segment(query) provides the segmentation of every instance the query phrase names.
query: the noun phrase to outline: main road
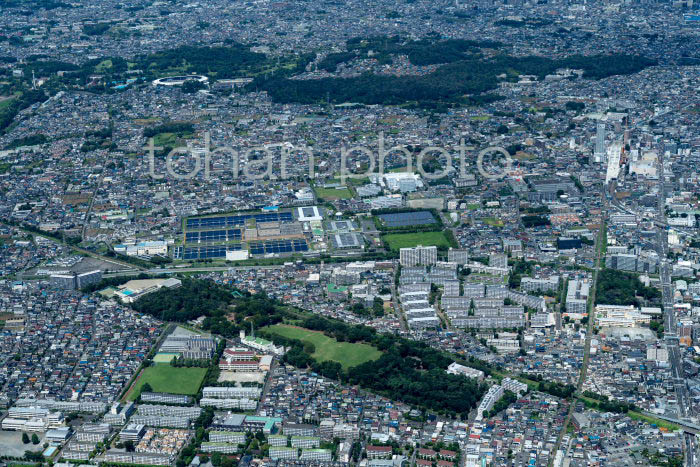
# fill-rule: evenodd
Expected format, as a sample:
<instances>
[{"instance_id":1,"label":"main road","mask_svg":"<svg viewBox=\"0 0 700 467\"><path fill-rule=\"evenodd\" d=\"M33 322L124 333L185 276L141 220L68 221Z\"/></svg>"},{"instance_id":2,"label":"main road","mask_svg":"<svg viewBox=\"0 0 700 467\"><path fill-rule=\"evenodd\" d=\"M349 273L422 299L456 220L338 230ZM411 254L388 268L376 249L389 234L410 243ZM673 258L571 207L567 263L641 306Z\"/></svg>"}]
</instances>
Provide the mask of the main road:
<instances>
[{"instance_id":1,"label":"main road","mask_svg":"<svg viewBox=\"0 0 700 467\"><path fill-rule=\"evenodd\" d=\"M656 224L658 229L657 250L660 260L660 277L662 292L664 331L664 337L666 342L671 368L672 379L679 408L678 419L685 419L693 417L694 412L684 375L682 358L679 346L679 338L673 300L673 290L671 284L672 269L668 257L668 240L665 210L666 189L663 153L659 154L659 195L658 199ZM691 466L695 465L695 437L691 434L685 433L684 440L685 465Z\"/></svg>"},{"instance_id":2,"label":"main road","mask_svg":"<svg viewBox=\"0 0 700 467\"><path fill-rule=\"evenodd\" d=\"M679 408L679 417L684 418L692 415L689 396L685 381L679 344L679 339L673 300L673 293L671 283L671 266L668 260L668 236L665 228L658 228L657 250L660 260L660 277L662 292L664 327L664 334L668 350L671 367L673 382L676 391ZM664 163L662 153L659 157L659 190L657 219L661 225L665 224L665 201L666 197Z\"/></svg>"}]
</instances>

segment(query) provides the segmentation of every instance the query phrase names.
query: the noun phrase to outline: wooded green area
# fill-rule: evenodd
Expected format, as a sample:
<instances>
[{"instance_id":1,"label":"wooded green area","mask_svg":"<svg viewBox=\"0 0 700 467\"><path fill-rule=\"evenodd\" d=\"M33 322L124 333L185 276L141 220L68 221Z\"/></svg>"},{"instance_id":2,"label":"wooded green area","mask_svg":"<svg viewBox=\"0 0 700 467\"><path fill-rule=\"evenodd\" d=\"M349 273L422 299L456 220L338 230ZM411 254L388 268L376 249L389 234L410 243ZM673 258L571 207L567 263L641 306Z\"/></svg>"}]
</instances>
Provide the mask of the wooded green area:
<instances>
[{"instance_id":1,"label":"wooded green area","mask_svg":"<svg viewBox=\"0 0 700 467\"><path fill-rule=\"evenodd\" d=\"M206 316L203 326L206 330L227 337L235 336L240 329L249 329L251 325L279 345L291 347L283 359L288 363L301 368L309 368L326 377L357 385L387 397L450 416L465 415L474 407L487 387L475 380L445 373L446 367L456 359L423 343L388 334L380 334L375 329L360 325L351 325L344 322L315 315L286 306L262 294L240 294L241 298L233 297L231 288L209 281L183 278L181 287L174 289L162 289L141 297L132 306L135 310L171 321L184 321L201 316ZM283 336L276 332L261 330L266 326L283 322L292 324L309 331L317 331L339 343L360 344L373 347L382 353L379 357L361 364L344 368L339 362L331 360L318 361L314 357L317 348L311 343L298 339Z\"/></svg>"},{"instance_id":2,"label":"wooded green area","mask_svg":"<svg viewBox=\"0 0 700 467\"><path fill-rule=\"evenodd\" d=\"M45 134L38 133L33 135L28 136L15 139L6 146L6 149L14 149L19 147L28 146L38 145L46 143L48 140Z\"/></svg>"},{"instance_id":3,"label":"wooded green area","mask_svg":"<svg viewBox=\"0 0 700 467\"><path fill-rule=\"evenodd\" d=\"M298 344L292 340L287 340L284 344L291 345L291 349L285 356L285 361L299 367L309 367L323 375L350 384L357 384L387 397L447 415L466 415L476 404L486 389L485 385L479 384L476 380L448 374L444 371L455 359L430 347L426 344L388 334L379 334L374 329L359 325L354 325L314 315L305 319L301 324L303 328L320 331L338 341L363 342L374 346L383 352L379 358L348 369L344 372L339 363L329 361L320 363L316 362L304 348L303 344Z\"/></svg>"},{"instance_id":4,"label":"wooded green area","mask_svg":"<svg viewBox=\"0 0 700 467\"><path fill-rule=\"evenodd\" d=\"M169 122L157 126L145 128L143 132L144 137L151 138L163 133L172 133L180 137L189 133L194 133L194 127L192 123L188 122Z\"/></svg>"},{"instance_id":5,"label":"wooded green area","mask_svg":"<svg viewBox=\"0 0 700 467\"><path fill-rule=\"evenodd\" d=\"M459 39L437 40L433 38L428 38L416 41L406 41L398 36L376 36L367 38L360 37L348 40L346 44L348 51L328 54L323 60L319 61L318 68L331 72L335 71L339 64L358 58L372 58L377 60L381 63L388 63L392 61L392 56L401 55L406 55L412 64L419 66L450 63L480 56L480 48L499 48L504 44L494 41L479 41Z\"/></svg>"},{"instance_id":6,"label":"wooded green area","mask_svg":"<svg viewBox=\"0 0 700 467\"><path fill-rule=\"evenodd\" d=\"M36 103L43 102L47 97L42 90L24 90L19 97L14 97L7 101L4 101L0 107L0 133L10 126L14 119L20 111L25 109Z\"/></svg>"},{"instance_id":7,"label":"wooded green area","mask_svg":"<svg viewBox=\"0 0 700 467\"><path fill-rule=\"evenodd\" d=\"M655 61L643 57L620 54L588 56L575 55L561 59L551 59L537 56L515 57L503 54L487 59L476 52L466 56L466 52L477 47L466 41L448 41L435 43L428 47L412 43L403 46L395 44L388 37L387 44L382 50L400 53L408 53L410 60L419 64L446 63L433 72L425 75L386 76L367 73L357 77L345 78L329 78L306 80L293 80L277 75L268 78L259 76L251 87L266 90L275 101L285 103L321 103L327 100L331 103L355 102L365 104L397 105L410 103L427 108L460 105L477 105L493 101L498 96L487 94L498 87L498 76L505 73L511 81L523 74L535 75L541 78L563 68L582 69L584 78L599 79L614 75L623 75L635 73L655 64ZM322 68L334 69L337 64L352 58L352 52L359 56L356 48L342 55L334 54L321 61ZM353 45L348 41L349 49Z\"/></svg>"},{"instance_id":8,"label":"wooded green area","mask_svg":"<svg viewBox=\"0 0 700 467\"><path fill-rule=\"evenodd\" d=\"M233 303L234 298L230 291L210 281L183 278L181 286L176 288L160 290L143 296L131 305L136 311L154 316L165 321L184 322L202 316L211 316L224 313L227 305Z\"/></svg>"},{"instance_id":9,"label":"wooded green area","mask_svg":"<svg viewBox=\"0 0 700 467\"><path fill-rule=\"evenodd\" d=\"M140 57L138 61L143 69L155 73L160 73L172 70L184 73L195 73L209 75L214 75L218 78L230 78L240 76L242 72L255 73L268 60L266 54L251 52L248 46L235 43L225 47L211 47L183 46Z\"/></svg>"},{"instance_id":10,"label":"wooded green area","mask_svg":"<svg viewBox=\"0 0 700 467\"><path fill-rule=\"evenodd\" d=\"M660 301L661 293L658 289L644 286L635 274L611 269L602 269L598 275L596 294L596 304L623 305L628 305L643 306L642 299L653 302ZM638 295L641 299L636 299Z\"/></svg>"}]
</instances>

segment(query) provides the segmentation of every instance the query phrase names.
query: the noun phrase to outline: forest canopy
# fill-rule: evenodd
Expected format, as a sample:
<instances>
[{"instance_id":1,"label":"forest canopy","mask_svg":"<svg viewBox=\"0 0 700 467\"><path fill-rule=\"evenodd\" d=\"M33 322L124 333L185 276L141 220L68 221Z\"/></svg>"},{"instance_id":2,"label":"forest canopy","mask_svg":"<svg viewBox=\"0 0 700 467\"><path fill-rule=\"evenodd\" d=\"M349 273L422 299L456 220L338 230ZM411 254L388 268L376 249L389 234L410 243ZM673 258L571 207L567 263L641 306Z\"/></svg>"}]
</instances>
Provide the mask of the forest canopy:
<instances>
[{"instance_id":1,"label":"forest canopy","mask_svg":"<svg viewBox=\"0 0 700 467\"><path fill-rule=\"evenodd\" d=\"M600 304L619 305L632 305L639 306L643 305L641 299L652 301L659 301L661 297L661 292L656 288L644 286L635 274L609 269L602 269L598 275L596 298L596 303Z\"/></svg>"},{"instance_id":2,"label":"forest canopy","mask_svg":"<svg viewBox=\"0 0 700 467\"><path fill-rule=\"evenodd\" d=\"M301 80L275 74L271 77L259 76L248 88L265 90L276 102L310 104L323 102L398 105L412 103L424 108L436 108L459 105L476 105L491 102L499 97L489 93L497 88L501 76L514 81L520 74L535 75L541 79L561 69L581 69L584 78L601 79L609 76L633 74L655 64L653 60L638 56L619 54L588 56L575 55L560 59L551 59L537 56L517 57L502 54L489 58L482 57L469 41L446 41L435 44L430 48L411 45L405 50L396 46L394 50L388 46L384 49L408 52L410 60L424 64L445 62L433 72L423 75L410 75L396 76L367 73L356 77L331 77ZM331 54L320 62L319 66L327 70L335 69L338 64L354 57L358 53L352 49L346 53ZM378 60L383 56L380 51Z\"/></svg>"}]
</instances>

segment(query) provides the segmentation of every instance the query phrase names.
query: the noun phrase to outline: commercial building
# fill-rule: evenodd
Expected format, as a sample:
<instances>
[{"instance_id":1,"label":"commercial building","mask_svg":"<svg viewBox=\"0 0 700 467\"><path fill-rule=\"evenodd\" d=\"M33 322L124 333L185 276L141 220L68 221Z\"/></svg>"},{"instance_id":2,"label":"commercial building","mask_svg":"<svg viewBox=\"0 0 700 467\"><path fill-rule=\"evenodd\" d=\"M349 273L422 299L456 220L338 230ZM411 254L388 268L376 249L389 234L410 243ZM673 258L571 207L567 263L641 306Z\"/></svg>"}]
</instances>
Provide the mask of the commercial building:
<instances>
[{"instance_id":1,"label":"commercial building","mask_svg":"<svg viewBox=\"0 0 700 467\"><path fill-rule=\"evenodd\" d=\"M464 249L456 249L450 248L448 251L448 262L456 263L462 265L467 264L469 260L469 254L468 250Z\"/></svg>"},{"instance_id":2,"label":"commercial building","mask_svg":"<svg viewBox=\"0 0 700 467\"><path fill-rule=\"evenodd\" d=\"M636 271L637 267L637 255L631 254L616 254L612 255L608 255L606 258L606 265L608 268L625 271Z\"/></svg>"},{"instance_id":3,"label":"commercial building","mask_svg":"<svg viewBox=\"0 0 700 467\"><path fill-rule=\"evenodd\" d=\"M582 242L580 238L564 237L559 237L557 240L557 250L565 250L580 249L582 246Z\"/></svg>"},{"instance_id":4,"label":"commercial building","mask_svg":"<svg viewBox=\"0 0 700 467\"><path fill-rule=\"evenodd\" d=\"M553 275L546 278L537 278L523 277L521 280L520 287L523 291L530 292L546 292L551 291L556 292L559 287L559 275Z\"/></svg>"},{"instance_id":5,"label":"commercial building","mask_svg":"<svg viewBox=\"0 0 700 467\"><path fill-rule=\"evenodd\" d=\"M146 242L141 242L131 245L121 244L113 246L115 252L124 254L128 256L144 256L163 255L167 255L168 249L167 241L148 241Z\"/></svg>"},{"instance_id":6,"label":"commercial building","mask_svg":"<svg viewBox=\"0 0 700 467\"><path fill-rule=\"evenodd\" d=\"M110 426L106 423L99 424L85 424L80 427L76 434L76 440L82 442L88 442L95 443L104 441L104 439L108 437L110 433Z\"/></svg>"},{"instance_id":7,"label":"commercial building","mask_svg":"<svg viewBox=\"0 0 700 467\"><path fill-rule=\"evenodd\" d=\"M587 305L590 288L590 282L579 280L569 280L565 304L567 313L585 315L587 312Z\"/></svg>"},{"instance_id":8,"label":"commercial building","mask_svg":"<svg viewBox=\"0 0 700 467\"><path fill-rule=\"evenodd\" d=\"M129 421L136 424L145 425L152 427L175 428L189 428L190 424L190 417L173 416L143 415L133 415Z\"/></svg>"},{"instance_id":9,"label":"commercial building","mask_svg":"<svg viewBox=\"0 0 700 467\"><path fill-rule=\"evenodd\" d=\"M650 320L650 315L641 313L638 309L633 306L609 305L602 304L595 307L597 324L602 327L637 327L643 324L649 324Z\"/></svg>"},{"instance_id":10,"label":"commercial building","mask_svg":"<svg viewBox=\"0 0 700 467\"><path fill-rule=\"evenodd\" d=\"M121 425L125 424L128 417L135 411L135 407L133 402L128 402L123 405L119 402L115 402L110 408L103 418L105 422L111 425Z\"/></svg>"},{"instance_id":11,"label":"commercial building","mask_svg":"<svg viewBox=\"0 0 700 467\"><path fill-rule=\"evenodd\" d=\"M525 394L528 390L527 384L521 382L507 377L501 381L501 385L505 391L510 391L518 395Z\"/></svg>"},{"instance_id":12,"label":"commercial building","mask_svg":"<svg viewBox=\"0 0 700 467\"><path fill-rule=\"evenodd\" d=\"M208 398L247 398L258 399L261 393L261 389L256 387L203 387L203 397Z\"/></svg>"},{"instance_id":13,"label":"commercial building","mask_svg":"<svg viewBox=\"0 0 700 467\"><path fill-rule=\"evenodd\" d=\"M214 337L192 333L178 334L173 333L167 337L161 345L159 351L166 353L175 353L187 359L192 359L205 360L212 357L216 348L217 342Z\"/></svg>"},{"instance_id":14,"label":"commercial building","mask_svg":"<svg viewBox=\"0 0 700 467\"><path fill-rule=\"evenodd\" d=\"M244 348L226 348L219 363L220 370L223 370L237 372L253 372L262 370L261 369L255 353Z\"/></svg>"},{"instance_id":15,"label":"commercial building","mask_svg":"<svg viewBox=\"0 0 700 467\"><path fill-rule=\"evenodd\" d=\"M144 435L145 431L145 424L131 423L122 429L119 435L119 438L124 441L137 441Z\"/></svg>"},{"instance_id":16,"label":"commercial building","mask_svg":"<svg viewBox=\"0 0 700 467\"><path fill-rule=\"evenodd\" d=\"M302 424L286 423L282 425L282 430L285 435L294 436L310 437L314 436L318 434L318 429L316 426L308 424Z\"/></svg>"},{"instance_id":17,"label":"commercial building","mask_svg":"<svg viewBox=\"0 0 700 467\"><path fill-rule=\"evenodd\" d=\"M489 255L489 266L497 268L508 268L508 259L507 255L499 253L493 253Z\"/></svg>"},{"instance_id":18,"label":"commercial building","mask_svg":"<svg viewBox=\"0 0 700 467\"><path fill-rule=\"evenodd\" d=\"M303 448L316 448L320 446L320 438L311 436L292 436L290 442L292 447Z\"/></svg>"},{"instance_id":19,"label":"commercial building","mask_svg":"<svg viewBox=\"0 0 700 467\"><path fill-rule=\"evenodd\" d=\"M221 409L255 410L257 406L257 401L253 399L243 398L209 398L203 397L200 401L200 405L203 407L213 407Z\"/></svg>"},{"instance_id":20,"label":"commercial building","mask_svg":"<svg viewBox=\"0 0 700 467\"><path fill-rule=\"evenodd\" d=\"M181 417L186 417L191 419L195 419L199 417L201 413L201 408L197 407L191 407L145 404L140 404L137 409L137 414L147 416L154 415L158 416Z\"/></svg>"},{"instance_id":21,"label":"commercial building","mask_svg":"<svg viewBox=\"0 0 700 467\"><path fill-rule=\"evenodd\" d=\"M131 280L119 287L115 294L119 298L125 303L132 303L142 296L160 289L164 287L167 288L172 288L179 287L181 283L180 279L170 278L165 279L147 279Z\"/></svg>"},{"instance_id":22,"label":"commercial building","mask_svg":"<svg viewBox=\"0 0 700 467\"><path fill-rule=\"evenodd\" d=\"M61 460L85 461L89 460L90 456L91 456L91 452L83 452L75 451L64 449L61 454ZM57 465L59 464L54 464ZM68 464L71 465L73 464Z\"/></svg>"},{"instance_id":23,"label":"commercial building","mask_svg":"<svg viewBox=\"0 0 700 467\"><path fill-rule=\"evenodd\" d=\"M172 461L170 456L166 456L154 454L118 452L113 452L109 451L105 454L104 459L107 462L111 462L128 464L147 465L170 465Z\"/></svg>"},{"instance_id":24,"label":"commercial building","mask_svg":"<svg viewBox=\"0 0 700 467\"><path fill-rule=\"evenodd\" d=\"M41 399L18 399L15 404L15 407L38 407L54 411L60 411L65 413L72 412L76 412L96 414L103 412L106 408L106 403L97 401L59 401L47 398L43 398Z\"/></svg>"},{"instance_id":25,"label":"commercial building","mask_svg":"<svg viewBox=\"0 0 700 467\"><path fill-rule=\"evenodd\" d=\"M391 446L374 446L370 445L366 447L367 459L391 459L393 450Z\"/></svg>"},{"instance_id":26,"label":"commercial building","mask_svg":"<svg viewBox=\"0 0 700 467\"><path fill-rule=\"evenodd\" d=\"M102 278L102 271L98 269L81 273L77 273L55 274L50 276L51 283L58 287L69 290L78 290L94 283L100 282Z\"/></svg>"},{"instance_id":27,"label":"commercial building","mask_svg":"<svg viewBox=\"0 0 700 467\"><path fill-rule=\"evenodd\" d=\"M265 353L270 353L276 355L284 355L284 348L275 346L273 342L257 337L253 335L247 336L244 330L240 330L240 339L242 344Z\"/></svg>"},{"instance_id":28,"label":"commercial building","mask_svg":"<svg viewBox=\"0 0 700 467\"><path fill-rule=\"evenodd\" d=\"M288 443L288 437L283 435L270 435L267 440L269 445L271 446L278 447L286 447Z\"/></svg>"}]
</instances>

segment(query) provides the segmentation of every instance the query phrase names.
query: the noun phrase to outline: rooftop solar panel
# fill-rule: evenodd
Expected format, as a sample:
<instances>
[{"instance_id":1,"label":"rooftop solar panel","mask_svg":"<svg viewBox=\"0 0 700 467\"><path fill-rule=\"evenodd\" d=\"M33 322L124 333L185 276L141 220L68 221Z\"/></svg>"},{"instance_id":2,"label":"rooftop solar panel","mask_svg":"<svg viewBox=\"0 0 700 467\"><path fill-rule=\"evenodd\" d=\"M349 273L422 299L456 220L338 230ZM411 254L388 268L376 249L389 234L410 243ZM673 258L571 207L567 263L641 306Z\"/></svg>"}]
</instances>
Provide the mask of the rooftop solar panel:
<instances>
[{"instance_id":1,"label":"rooftop solar panel","mask_svg":"<svg viewBox=\"0 0 700 467\"><path fill-rule=\"evenodd\" d=\"M189 229L194 229L211 227L240 226L245 224L248 219L253 219L257 222L268 222L273 221L288 222L293 220L291 212L280 212L278 213L248 214L201 218L191 218L186 221L186 227Z\"/></svg>"},{"instance_id":2,"label":"rooftop solar panel","mask_svg":"<svg viewBox=\"0 0 700 467\"><path fill-rule=\"evenodd\" d=\"M395 213L379 214L378 217L389 227L400 227L416 225L424 225L436 223L436 219L430 211L415 211L411 212L405 212Z\"/></svg>"}]
</instances>

